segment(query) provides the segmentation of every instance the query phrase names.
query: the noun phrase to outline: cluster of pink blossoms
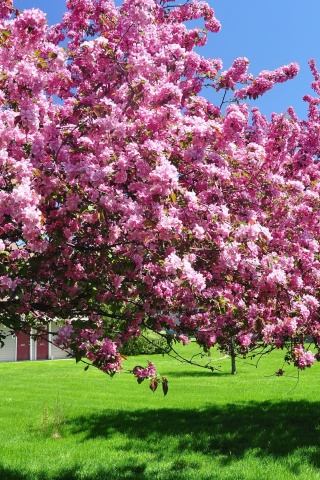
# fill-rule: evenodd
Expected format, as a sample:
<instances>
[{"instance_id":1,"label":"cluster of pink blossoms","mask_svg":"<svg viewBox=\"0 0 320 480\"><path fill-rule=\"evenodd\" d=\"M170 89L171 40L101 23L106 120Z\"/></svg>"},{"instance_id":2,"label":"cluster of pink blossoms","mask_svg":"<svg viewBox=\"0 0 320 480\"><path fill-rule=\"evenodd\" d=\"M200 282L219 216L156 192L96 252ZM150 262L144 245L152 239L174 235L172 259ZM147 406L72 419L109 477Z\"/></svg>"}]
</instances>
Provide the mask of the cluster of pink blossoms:
<instances>
[{"instance_id":1,"label":"cluster of pink blossoms","mask_svg":"<svg viewBox=\"0 0 320 480\"><path fill-rule=\"evenodd\" d=\"M304 370L306 368L310 367L314 364L315 360L315 355L310 351L304 351L304 349L302 345L296 345L293 350L292 353L292 359L294 363L294 365L300 369L300 370Z\"/></svg>"},{"instance_id":2,"label":"cluster of pink blossoms","mask_svg":"<svg viewBox=\"0 0 320 480\"><path fill-rule=\"evenodd\" d=\"M71 336L74 331L72 325L68 324L61 326L59 328L58 334L55 336L54 341L55 345L56 345L63 348L69 348L71 343Z\"/></svg>"},{"instance_id":3,"label":"cluster of pink blossoms","mask_svg":"<svg viewBox=\"0 0 320 480\"><path fill-rule=\"evenodd\" d=\"M148 362L148 367L143 368L143 367L138 366L134 367L133 372L136 377L138 380L142 380L153 376L156 374L156 370L154 365L152 362Z\"/></svg>"},{"instance_id":4,"label":"cluster of pink blossoms","mask_svg":"<svg viewBox=\"0 0 320 480\"><path fill-rule=\"evenodd\" d=\"M227 89L232 89L239 83L244 83L248 81L253 76L247 75L247 71L249 66L249 60L244 57L235 59L231 66L228 70L221 73L220 84L220 88Z\"/></svg>"},{"instance_id":5,"label":"cluster of pink blossoms","mask_svg":"<svg viewBox=\"0 0 320 480\"><path fill-rule=\"evenodd\" d=\"M279 68L273 71L266 70L261 72L256 78L250 78L251 82L249 85L236 91L235 96L238 98L246 98L246 97L254 99L261 95L267 91L273 88L276 83L282 83L288 80L293 78L297 75L299 71L299 67L297 63L293 62L293 63Z\"/></svg>"},{"instance_id":6,"label":"cluster of pink blossoms","mask_svg":"<svg viewBox=\"0 0 320 480\"><path fill-rule=\"evenodd\" d=\"M121 370L120 346L146 328L162 333L173 330L168 338L186 343L192 335L205 350L215 345L223 351L246 355L260 344L287 349L296 366L303 369L313 363L313 356L300 343L308 335L320 349L319 295L320 273L320 228L318 217L320 194L320 133L319 97L305 96L309 106L308 120L299 120L292 107L282 114L272 114L270 121L256 108L250 109L244 99L258 97L269 89L294 77L299 71L295 63L251 76L247 58L238 58L223 72L221 59L204 59L195 48L205 43L207 33L200 28L187 29L188 20L204 20L207 30L217 32L221 27L208 3L195 0L173 7L170 2L153 0L126 0L117 8L112 0L70 0L60 24L48 28L44 14L37 8L18 13L8 0L0 8L0 158L0 272L1 322L11 331L22 329L25 314L36 329L40 318L78 319L61 327L55 343L70 350L77 360L87 360L110 375ZM150 378L153 392L160 381L166 393L168 383L149 366L135 369L137 379ZM217 105L205 99L201 93L206 84L219 94ZM310 61L314 91L319 95L319 73L314 61ZM219 107L222 88L232 101L224 111Z\"/></svg>"}]
</instances>

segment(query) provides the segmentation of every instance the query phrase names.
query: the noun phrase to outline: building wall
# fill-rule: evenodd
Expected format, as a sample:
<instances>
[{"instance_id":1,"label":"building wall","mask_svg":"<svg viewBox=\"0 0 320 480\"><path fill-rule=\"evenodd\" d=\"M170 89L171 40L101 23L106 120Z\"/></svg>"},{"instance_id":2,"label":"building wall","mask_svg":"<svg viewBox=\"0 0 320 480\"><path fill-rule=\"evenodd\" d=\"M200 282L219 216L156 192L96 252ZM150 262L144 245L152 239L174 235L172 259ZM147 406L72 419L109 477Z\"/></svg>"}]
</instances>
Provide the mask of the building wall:
<instances>
[{"instance_id":1,"label":"building wall","mask_svg":"<svg viewBox=\"0 0 320 480\"><path fill-rule=\"evenodd\" d=\"M16 360L16 337L11 335L9 335L5 340L5 344L3 348L0 348L0 362L11 362ZM8 329L4 327L0 327L1 330L9 333Z\"/></svg>"},{"instance_id":2,"label":"building wall","mask_svg":"<svg viewBox=\"0 0 320 480\"><path fill-rule=\"evenodd\" d=\"M68 357L68 353L67 352L62 350L58 347L50 343L49 344L49 358L52 359L64 359ZM56 323L51 322L50 327L50 332L57 332L59 327L60 326ZM53 341L54 336L50 334L49 339L49 340Z\"/></svg>"},{"instance_id":3,"label":"building wall","mask_svg":"<svg viewBox=\"0 0 320 480\"><path fill-rule=\"evenodd\" d=\"M16 361L17 357L16 353L17 349L17 343L16 336L10 335L6 337L4 346L0 350L0 362L12 362ZM68 358L68 353L53 345L49 343L48 359L63 359ZM36 360L36 341L32 340L30 342L30 360ZM57 332L59 327L56 323L51 323L49 328L50 332ZM0 325L0 330L4 331L5 333L9 333L9 329L5 327ZM50 334L49 336L49 340L52 341L54 336Z\"/></svg>"}]
</instances>

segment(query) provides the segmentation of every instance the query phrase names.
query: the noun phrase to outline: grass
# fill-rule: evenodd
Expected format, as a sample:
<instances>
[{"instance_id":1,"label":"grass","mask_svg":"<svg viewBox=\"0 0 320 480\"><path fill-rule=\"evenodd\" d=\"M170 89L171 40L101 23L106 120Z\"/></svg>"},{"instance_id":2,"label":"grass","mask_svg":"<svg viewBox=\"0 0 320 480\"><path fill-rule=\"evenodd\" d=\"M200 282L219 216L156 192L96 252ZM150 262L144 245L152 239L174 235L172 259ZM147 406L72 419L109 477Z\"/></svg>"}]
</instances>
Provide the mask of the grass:
<instances>
[{"instance_id":1,"label":"grass","mask_svg":"<svg viewBox=\"0 0 320 480\"><path fill-rule=\"evenodd\" d=\"M138 385L134 378L126 374L111 379L93 368L84 373L83 366L70 361L26 362L0 365L0 479L5 480L54 480L130 479L135 480L217 480L320 479L320 392L318 384L319 364L301 374L298 385L294 369L285 368L285 377L275 377L273 373L282 366L280 351L260 360L259 368L238 360L238 375L230 375L230 360L215 354L213 364L220 366L219 371L213 373L175 362L166 357L156 356L152 357L160 372L169 378L169 394L164 398L159 390L153 394L146 383ZM146 363L146 358L137 357L128 359L128 368ZM196 346L181 347L183 352L195 352Z\"/></svg>"}]
</instances>

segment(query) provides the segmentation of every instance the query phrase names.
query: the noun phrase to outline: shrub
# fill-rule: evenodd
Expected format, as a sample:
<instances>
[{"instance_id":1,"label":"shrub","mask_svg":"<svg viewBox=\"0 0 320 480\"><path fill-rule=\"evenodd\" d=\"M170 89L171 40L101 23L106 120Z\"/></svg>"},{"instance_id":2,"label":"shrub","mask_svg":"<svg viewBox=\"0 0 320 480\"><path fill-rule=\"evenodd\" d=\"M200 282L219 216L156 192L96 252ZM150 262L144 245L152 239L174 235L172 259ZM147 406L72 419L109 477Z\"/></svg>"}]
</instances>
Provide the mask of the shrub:
<instances>
[{"instance_id":1,"label":"shrub","mask_svg":"<svg viewBox=\"0 0 320 480\"><path fill-rule=\"evenodd\" d=\"M147 332L143 332L139 337L133 337L121 347L120 352L125 355L149 355L163 353L168 350L168 345L165 339L156 334Z\"/></svg>"}]
</instances>

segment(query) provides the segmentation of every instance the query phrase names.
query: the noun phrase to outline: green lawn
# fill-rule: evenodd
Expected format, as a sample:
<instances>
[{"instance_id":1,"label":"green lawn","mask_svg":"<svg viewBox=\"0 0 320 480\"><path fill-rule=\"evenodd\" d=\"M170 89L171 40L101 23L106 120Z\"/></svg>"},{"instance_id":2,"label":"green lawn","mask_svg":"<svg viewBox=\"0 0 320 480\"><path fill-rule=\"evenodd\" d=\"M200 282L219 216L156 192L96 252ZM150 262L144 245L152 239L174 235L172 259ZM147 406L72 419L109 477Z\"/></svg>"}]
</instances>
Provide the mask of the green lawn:
<instances>
[{"instance_id":1,"label":"green lawn","mask_svg":"<svg viewBox=\"0 0 320 480\"><path fill-rule=\"evenodd\" d=\"M92 368L85 373L81 364L76 365L73 360L0 364L0 480L41 479L72 479L191 480L263 480L320 479L320 407L319 364L302 373L297 386L296 371L285 367L285 377L277 377L272 374L282 366L281 356L283 352L276 352L271 356L263 358L257 368L242 360L238 361L238 375L230 376L230 359L219 359L222 354L216 353L213 364L221 367L219 371L212 373L157 356L152 358L161 373L169 378L169 394L163 398L161 391L151 393L146 382L140 385L129 374L121 374L112 379ZM128 359L128 367L146 363L146 358L137 357ZM195 352L196 346L181 347L182 352Z\"/></svg>"}]
</instances>

